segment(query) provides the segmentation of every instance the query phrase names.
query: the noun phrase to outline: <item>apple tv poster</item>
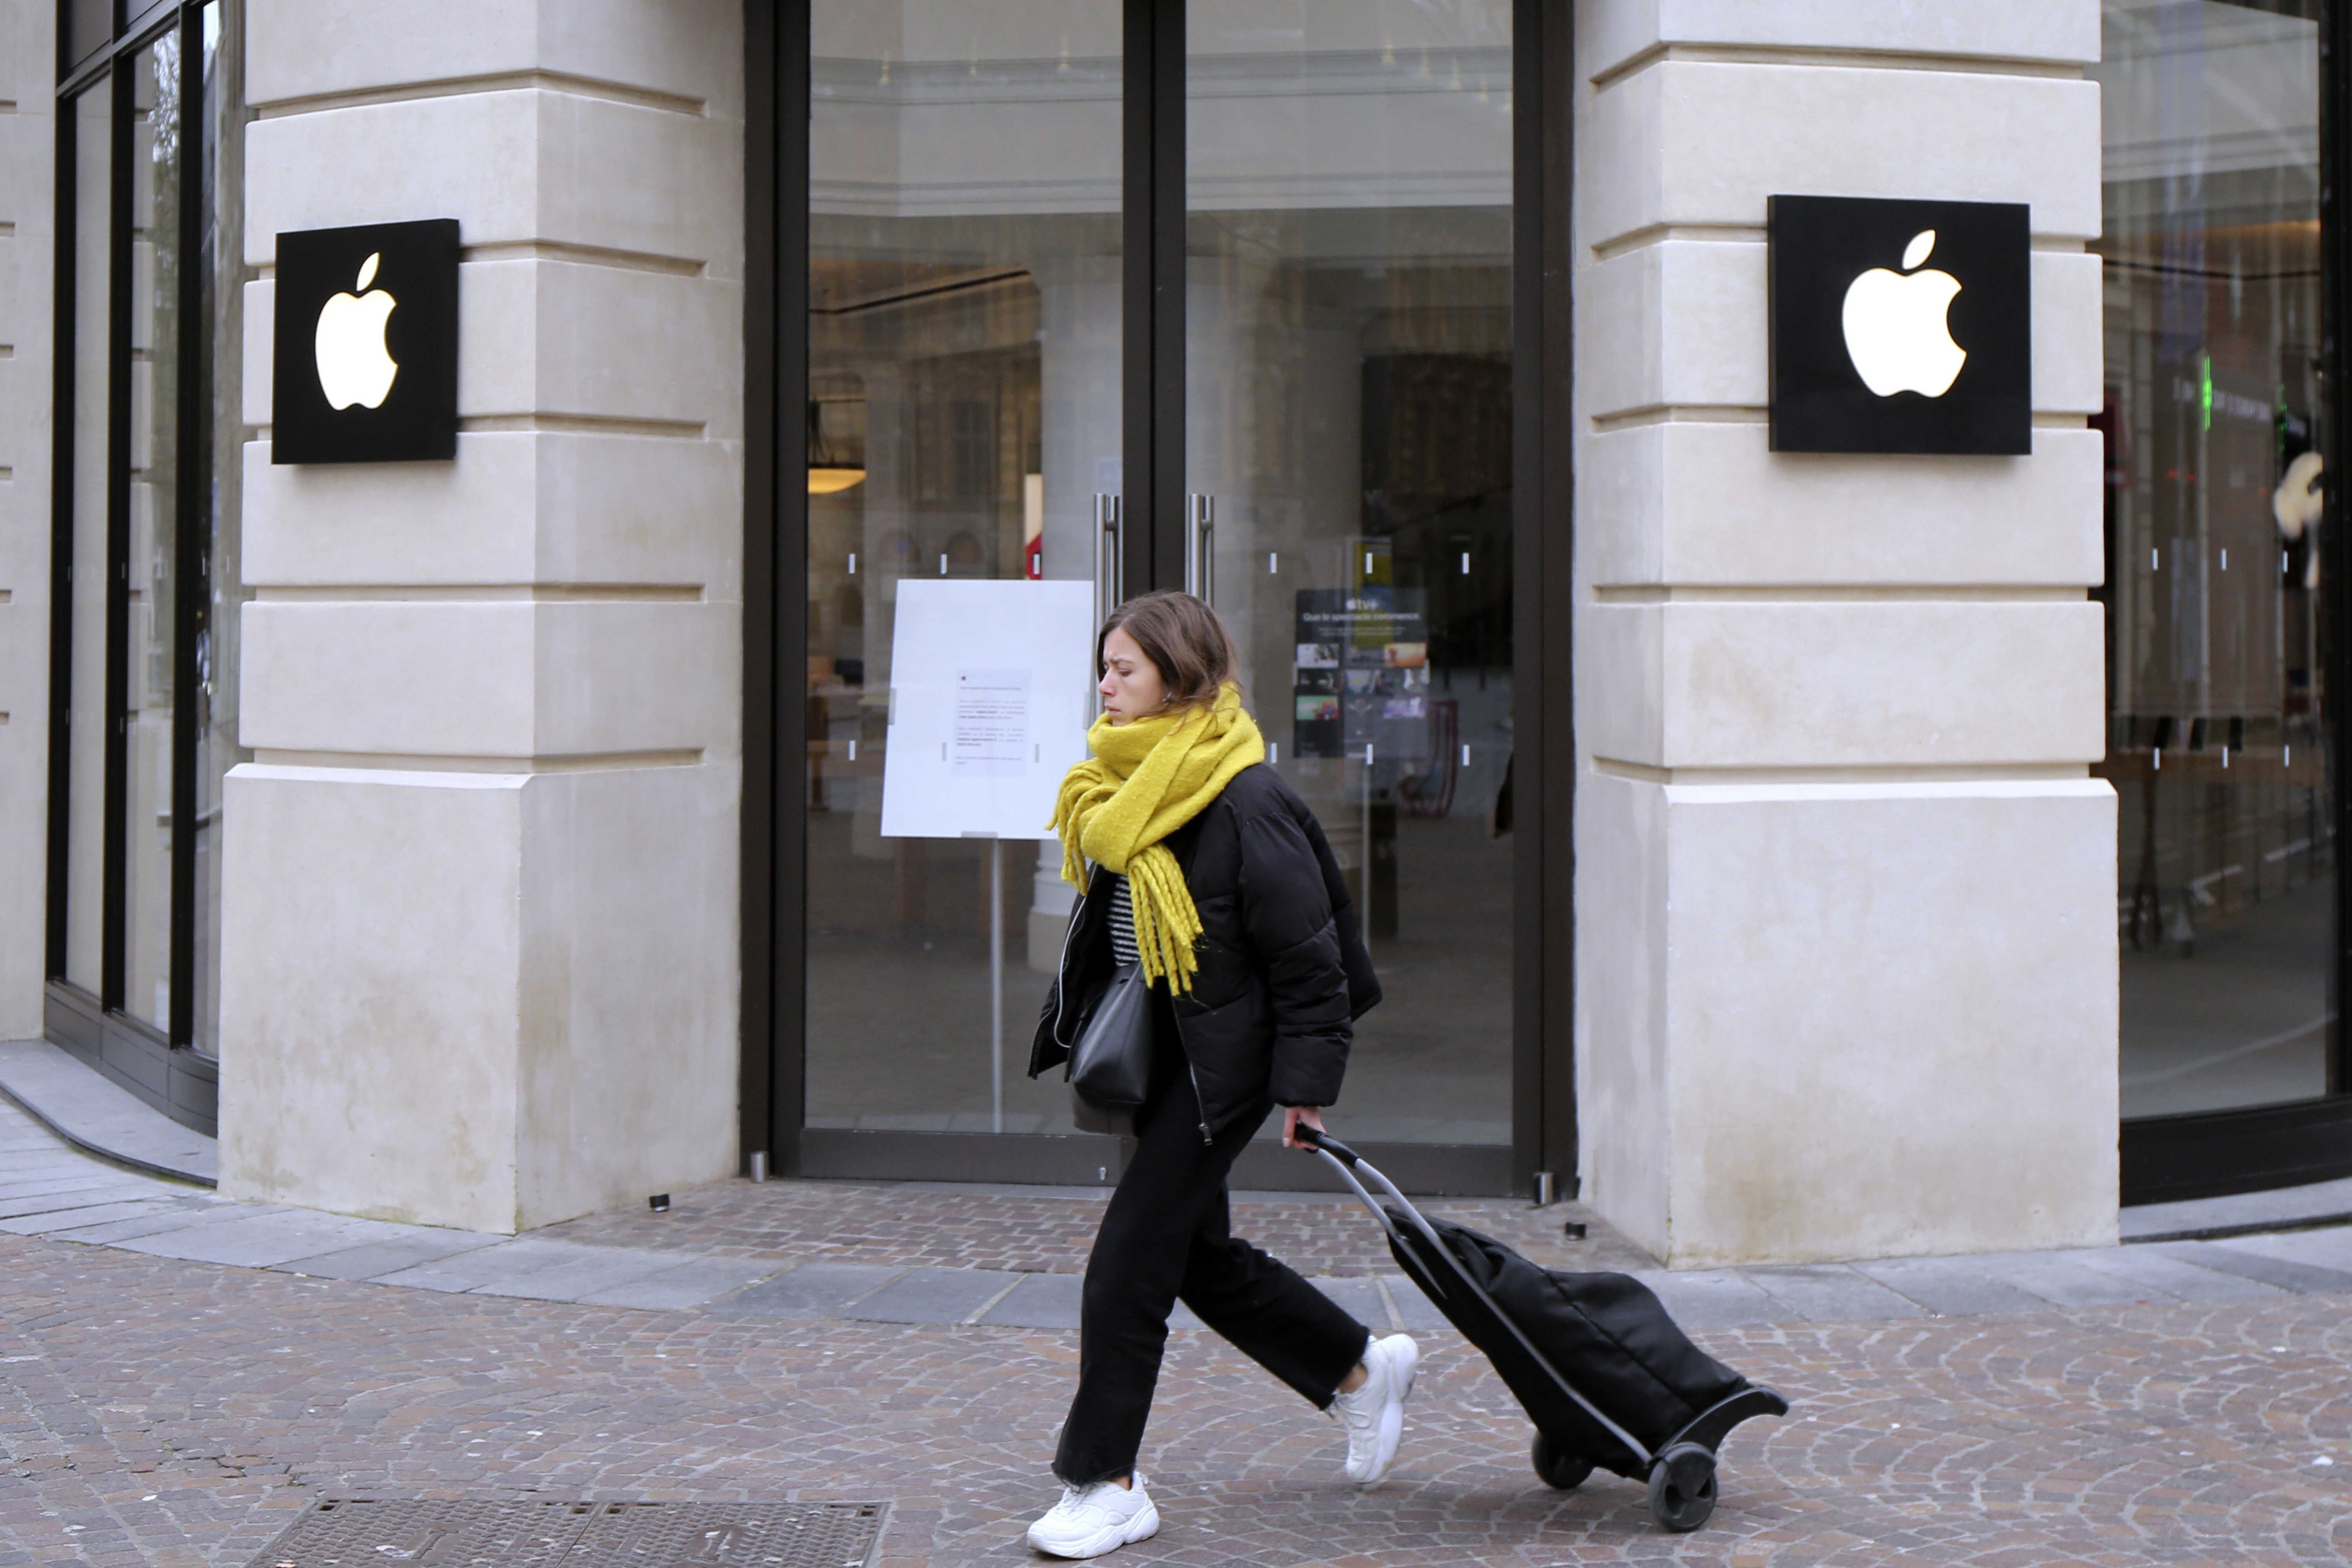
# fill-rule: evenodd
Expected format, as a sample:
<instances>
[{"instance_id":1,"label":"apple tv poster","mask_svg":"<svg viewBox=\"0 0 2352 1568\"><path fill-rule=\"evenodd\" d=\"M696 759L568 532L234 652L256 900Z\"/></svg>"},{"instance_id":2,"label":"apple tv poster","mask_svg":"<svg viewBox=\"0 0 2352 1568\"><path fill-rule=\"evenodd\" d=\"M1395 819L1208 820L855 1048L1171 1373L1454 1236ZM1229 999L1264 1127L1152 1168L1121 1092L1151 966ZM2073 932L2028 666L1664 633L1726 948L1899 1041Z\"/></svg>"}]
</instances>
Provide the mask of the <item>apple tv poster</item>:
<instances>
[{"instance_id":1,"label":"apple tv poster","mask_svg":"<svg viewBox=\"0 0 2352 1568\"><path fill-rule=\"evenodd\" d=\"M1430 752L1427 623L1423 591L1373 584L1356 589L1301 589L1296 593L1293 754L1301 759L1361 757L1368 743L1384 762L1426 762Z\"/></svg>"}]
</instances>

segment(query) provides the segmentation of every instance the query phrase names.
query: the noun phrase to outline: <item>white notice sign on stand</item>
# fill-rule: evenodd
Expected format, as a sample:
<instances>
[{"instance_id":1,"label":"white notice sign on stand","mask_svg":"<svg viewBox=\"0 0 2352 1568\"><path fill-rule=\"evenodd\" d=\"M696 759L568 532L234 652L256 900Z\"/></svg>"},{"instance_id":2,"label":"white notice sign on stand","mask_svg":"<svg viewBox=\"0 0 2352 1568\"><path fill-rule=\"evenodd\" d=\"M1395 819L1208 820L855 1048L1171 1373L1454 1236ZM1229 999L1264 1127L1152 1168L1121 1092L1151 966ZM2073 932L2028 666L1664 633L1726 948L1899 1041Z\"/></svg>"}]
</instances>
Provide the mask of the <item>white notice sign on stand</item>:
<instances>
[{"instance_id":1,"label":"white notice sign on stand","mask_svg":"<svg viewBox=\"0 0 2352 1568\"><path fill-rule=\"evenodd\" d=\"M1085 733L1098 707L1092 668L1093 585L1082 581L964 581L908 578L898 584L880 832L886 837L988 837L1035 840L1054 837L1048 825L1060 779L1086 753Z\"/></svg>"}]
</instances>

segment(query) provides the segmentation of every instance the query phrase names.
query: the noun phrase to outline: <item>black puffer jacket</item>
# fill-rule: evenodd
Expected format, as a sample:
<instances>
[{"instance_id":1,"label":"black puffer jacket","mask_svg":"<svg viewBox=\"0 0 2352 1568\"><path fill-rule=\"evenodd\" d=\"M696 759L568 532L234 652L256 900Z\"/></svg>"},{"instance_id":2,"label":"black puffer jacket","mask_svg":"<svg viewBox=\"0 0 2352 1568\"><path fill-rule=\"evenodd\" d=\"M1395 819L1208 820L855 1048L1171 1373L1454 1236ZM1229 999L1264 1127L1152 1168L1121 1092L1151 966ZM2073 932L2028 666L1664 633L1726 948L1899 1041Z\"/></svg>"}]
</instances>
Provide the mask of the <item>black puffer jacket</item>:
<instances>
[{"instance_id":1,"label":"black puffer jacket","mask_svg":"<svg viewBox=\"0 0 2352 1568\"><path fill-rule=\"evenodd\" d=\"M1235 775L1214 802L1165 841L1183 871L1202 924L1192 990L1174 998L1173 1011L1199 1095L1204 1128L1218 1129L1265 1099L1282 1105L1327 1106L1337 1100L1356 1020L1381 995L1337 861L1311 809L1272 768L1260 763ZM1028 1076L1034 1078L1063 1063L1114 968L1108 932L1109 877L1097 875L1072 917L1057 977L1046 999L1034 1043Z\"/></svg>"}]
</instances>

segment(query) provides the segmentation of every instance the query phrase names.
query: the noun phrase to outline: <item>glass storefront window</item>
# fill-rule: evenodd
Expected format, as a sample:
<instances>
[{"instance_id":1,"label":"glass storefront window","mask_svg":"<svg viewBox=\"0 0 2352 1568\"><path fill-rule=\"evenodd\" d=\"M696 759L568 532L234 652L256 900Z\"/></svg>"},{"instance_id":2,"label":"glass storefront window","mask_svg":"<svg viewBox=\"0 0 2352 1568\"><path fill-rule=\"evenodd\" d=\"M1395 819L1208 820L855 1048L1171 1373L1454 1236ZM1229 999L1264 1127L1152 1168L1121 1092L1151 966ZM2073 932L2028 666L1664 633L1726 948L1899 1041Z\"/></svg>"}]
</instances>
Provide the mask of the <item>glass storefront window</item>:
<instances>
[{"instance_id":1,"label":"glass storefront window","mask_svg":"<svg viewBox=\"0 0 2352 1568\"><path fill-rule=\"evenodd\" d=\"M131 64L131 233L130 450L128 454L130 511L123 728L125 735L125 941L123 1010L160 1029L171 1022L173 798L175 679L174 639L180 533L182 326L184 302L183 183L187 118L183 111L180 32L173 30L139 53Z\"/></svg>"},{"instance_id":2,"label":"glass storefront window","mask_svg":"<svg viewBox=\"0 0 2352 1568\"><path fill-rule=\"evenodd\" d=\"M112 83L102 79L67 105L72 126L71 464L65 503L70 574L68 696L63 738L66 782L64 979L96 998L103 989L105 819L106 808L110 359Z\"/></svg>"},{"instance_id":3,"label":"glass storefront window","mask_svg":"<svg viewBox=\"0 0 2352 1568\"><path fill-rule=\"evenodd\" d=\"M53 853L63 880L52 1035L195 1126L211 1122L216 1069L219 778L247 754L235 746L235 611L239 601L237 509L242 454L242 0L181 5L107 40L97 78L59 104L71 140L63 204L71 236L67 399L58 409L70 453L58 494L57 545L71 575L58 605L68 658L66 700L53 720L63 783L64 832Z\"/></svg>"},{"instance_id":4,"label":"glass storefront window","mask_svg":"<svg viewBox=\"0 0 2352 1568\"><path fill-rule=\"evenodd\" d=\"M244 221L241 181L215 177L205 180L195 259L202 322L197 384L205 389L193 459L202 465L195 491L203 531L189 667L183 674L187 700L194 706L194 921L191 1044L211 1056L219 1054L218 942L221 883L222 798L226 773L253 753L239 743L237 693L238 608L251 595L241 585L241 484L246 428L242 413ZM243 5L237 0L212 0L202 13L203 69L200 131L205 170L215 172L243 168L245 124Z\"/></svg>"},{"instance_id":5,"label":"glass storefront window","mask_svg":"<svg viewBox=\"0 0 2352 1568\"><path fill-rule=\"evenodd\" d=\"M2122 1108L2127 1117L2274 1103L2325 1094L2335 1015L2334 694L2326 688L2326 605L2342 589L2322 568L2318 540L2322 433L2334 413L2321 378L2320 0L2105 0L2102 84L2104 113L2105 405L2110 732L2105 773L2118 791Z\"/></svg>"}]
</instances>

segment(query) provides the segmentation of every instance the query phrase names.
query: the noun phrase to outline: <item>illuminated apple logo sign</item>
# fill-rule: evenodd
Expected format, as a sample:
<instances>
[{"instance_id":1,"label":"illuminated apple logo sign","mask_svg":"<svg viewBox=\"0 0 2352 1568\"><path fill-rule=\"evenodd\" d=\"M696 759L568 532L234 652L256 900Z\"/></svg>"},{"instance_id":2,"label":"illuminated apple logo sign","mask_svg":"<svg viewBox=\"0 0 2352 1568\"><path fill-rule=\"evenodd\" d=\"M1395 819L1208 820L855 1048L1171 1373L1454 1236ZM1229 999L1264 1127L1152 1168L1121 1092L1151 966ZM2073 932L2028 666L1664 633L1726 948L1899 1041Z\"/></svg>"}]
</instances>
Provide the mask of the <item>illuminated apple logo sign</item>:
<instances>
[{"instance_id":1,"label":"illuminated apple logo sign","mask_svg":"<svg viewBox=\"0 0 2352 1568\"><path fill-rule=\"evenodd\" d=\"M385 334L389 318L398 300L386 289L370 289L381 263L381 253L372 253L362 265L354 286L362 293L337 292L320 311L313 341L320 384L331 409L340 410L357 405L373 410L382 406L398 374L398 364L386 348Z\"/></svg>"},{"instance_id":2,"label":"illuminated apple logo sign","mask_svg":"<svg viewBox=\"0 0 2352 1568\"><path fill-rule=\"evenodd\" d=\"M297 464L446 459L456 457L458 226L453 219L282 233L278 237L271 456L274 463Z\"/></svg>"},{"instance_id":3,"label":"illuminated apple logo sign","mask_svg":"<svg viewBox=\"0 0 2352 1568\"><path fill-rule=\"evenodd\" d=\"M1780 452L2024 454L2032 449L2029 208L2022 205L1775 195L1769 201L1770 445Z\"/></svg>"}]
</instances>

